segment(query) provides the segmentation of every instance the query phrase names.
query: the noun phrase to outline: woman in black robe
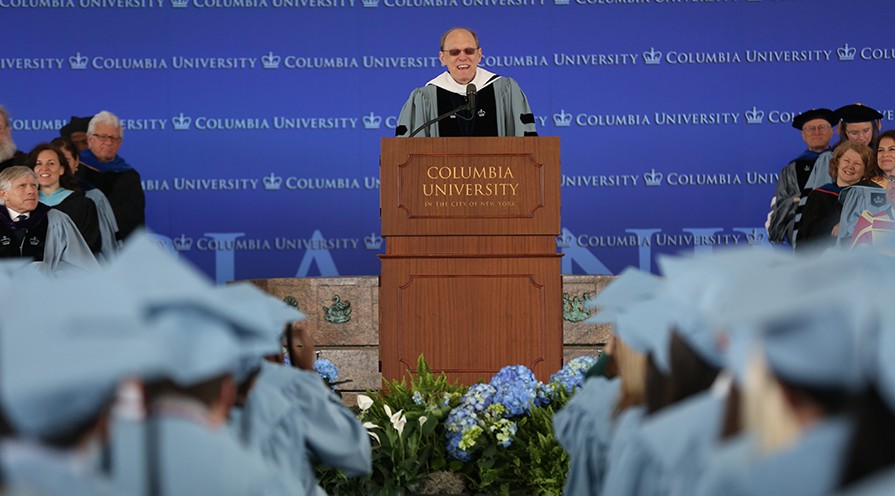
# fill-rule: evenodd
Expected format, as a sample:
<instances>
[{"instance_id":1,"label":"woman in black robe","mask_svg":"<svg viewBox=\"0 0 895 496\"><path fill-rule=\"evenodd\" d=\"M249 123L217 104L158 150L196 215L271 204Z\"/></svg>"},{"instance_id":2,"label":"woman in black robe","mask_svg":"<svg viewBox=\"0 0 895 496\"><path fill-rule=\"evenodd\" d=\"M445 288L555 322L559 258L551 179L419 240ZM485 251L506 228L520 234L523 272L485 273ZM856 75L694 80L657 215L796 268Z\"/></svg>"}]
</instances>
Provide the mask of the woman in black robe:
<instances>
[{"instance_id":1,"label":"woman in black robe","mask_svg":"<svg viewBox=\"0 0 895 496\"><path fill-rule=\"evenodd\" d=\"M95 204L83 195L78 187L68 166L67 161L61 151L49 143L43 143L36 146L28 155L27 164L38 175L39 191L39 201L44 204L68 215L75 224L84 239L94 254L99 253L102 248L97 211Z\"/></svg>"},{"instance_id":2,"label":"woman in black robe","mask_svg":"<svg viewBox=\"0 0 895 496\"><path fill-rule=\"evenodd\" d=\"M836 147L832 154L829 169L833 182L814 189L809 195L798 229L796 251L814 248L834 246L837 237L842 207L839 201L839 194L844 188L869 179L868 175L872 174L876 171L873 167L873 151L866 145L850 141L845 141Z\"/></svg>"}]
</instances>

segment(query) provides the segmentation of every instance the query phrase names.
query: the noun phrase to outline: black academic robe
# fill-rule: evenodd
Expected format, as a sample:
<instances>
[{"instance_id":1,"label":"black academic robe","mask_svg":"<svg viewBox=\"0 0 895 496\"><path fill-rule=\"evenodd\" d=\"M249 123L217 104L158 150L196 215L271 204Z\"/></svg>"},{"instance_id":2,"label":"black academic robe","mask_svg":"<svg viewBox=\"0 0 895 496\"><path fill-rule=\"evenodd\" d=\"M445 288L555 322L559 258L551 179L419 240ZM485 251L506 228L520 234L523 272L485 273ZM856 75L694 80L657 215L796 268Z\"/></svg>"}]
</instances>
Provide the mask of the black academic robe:
<instances>
[{"instance_id":1,"label":"black academic robe","mask_svg":"<svg viewBox=\"0 0 895 496\"><path fill-rule=\"evenodd\" d=\"M817 248L823 246L831 247L835 245L836 237L832 235L833 228L839 223L842 206L839 202L839 194L843 188L838 186L834 182L812 190L808 197L799 225L796 248L797 252L811 247Z\"/></svg>"},{"instance_id":2,"label":"black academic robe","mask_svg":"<svg viewBox=\"0 0 895 496\"><path fill-rule=\"evenodd\" d=\"M4 207L0 207L0 258L29 258L35 261L43 261L47 238L48 223L47 214L50 208L42 204L38 204L27 219L17 222L10 218L8 210Z\"/></svg>"},{"instance_id":3,"label":"black academic robe","mask_svg":"<svg viewBox=\"0 0 895 496\"><path fill-rule=\"evenodd\" d=\"M102 247L97 210L94 202L84 196L84 194L79 192L73 192L56 206L52 207L68 215L76 225L78 230L90 248L91 252L95 255L99 253Z\"/></svg>"},{"instance_id":4,"label":"black academic robe","mask_svg":"<svg viewBox=\"0 0 895 496\"><path fill-rule=\"evenodd\" d=\"M139 173L133 169L121 172L100 172L85 165L78 168L78 177L100 189L108 199L112 207L118 227L118 238L123 241L136 229L145 225L145 197Z\"/></svg>"},{"instance_id":5,"label":"black academic robe","mask_svg":"<svg viewBox=\"0 0 895 496\"><path fill-rule=\"evenodd\" d=\"M439 129L439 136L444 137L475 136L498 136L496 102L494 86L489 85L476 94L476 112L464 110L453 116L442 120L438 123ZM437 92L438 112L440 116L466 103L466 96L457 94L438 87Z\"/></svg>"}]
</instances>

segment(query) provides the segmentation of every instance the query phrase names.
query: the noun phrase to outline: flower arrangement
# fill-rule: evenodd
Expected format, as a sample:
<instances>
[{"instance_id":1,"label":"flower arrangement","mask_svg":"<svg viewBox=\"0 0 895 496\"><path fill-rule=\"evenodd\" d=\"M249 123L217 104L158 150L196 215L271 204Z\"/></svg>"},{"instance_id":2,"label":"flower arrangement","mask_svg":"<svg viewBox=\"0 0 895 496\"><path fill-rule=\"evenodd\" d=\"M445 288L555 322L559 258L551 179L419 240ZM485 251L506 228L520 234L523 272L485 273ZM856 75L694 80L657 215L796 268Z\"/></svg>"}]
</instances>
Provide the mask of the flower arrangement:
<instances>
[{"instance_id":1,"label":"flower arrangement","mask_svg":"<svg viewBox=\"0 0 895 496\"><path fill-rule=\"evenodd\" d=\"M315 370L328 384L332 385L337 381L339 372L338 368L331 360L324 358L317 358L313 365Z\"/></svg>"},{"instance_id":2,"label":"flower arrangement","mask_svg":"<svg viewBox=\"0 0 895 496\"><path fill-rule=\"evenodd\" d=\"M581 357L570 361L545 384L538 381L530 370L521 365L505 366L488 382L468 387L448 382L445 376L432 374L424 358L420 356L416 376L409 384L402 381L389 381L382 390L358 396L358 417L367 429L373 445L373 476L351 480L335 470L320 471L321 485L331 494L348 495L359 494L430 494L463 491L507 496L518 494L561 494L568 463L566 453L556 442L552 428L553 413L563 406L583 383L585 371L597 361L592 357ZM431 487L436 480L442 487Z\"/></svg>"}]
</instances>

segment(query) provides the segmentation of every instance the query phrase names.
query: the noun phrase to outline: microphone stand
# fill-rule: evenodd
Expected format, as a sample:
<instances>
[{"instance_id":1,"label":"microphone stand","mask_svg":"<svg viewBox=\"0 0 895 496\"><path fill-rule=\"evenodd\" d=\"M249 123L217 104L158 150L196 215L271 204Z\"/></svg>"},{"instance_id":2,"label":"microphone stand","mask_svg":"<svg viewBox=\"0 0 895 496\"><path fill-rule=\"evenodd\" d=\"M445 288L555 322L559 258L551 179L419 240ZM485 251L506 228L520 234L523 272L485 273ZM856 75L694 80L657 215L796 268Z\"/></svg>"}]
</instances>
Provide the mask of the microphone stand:
<instances>
[{"instance_id":1,"label":"microphone stand","mask_svg":"<svg viewBox=\"0 0 895 496\"><path fill-rule=\"evenodd\" d=\"M457 114L462 111L468 109L472 111L470 104L474 102L467 102L467 103L439 116L428 121L423 124L411 133L408 137L412 137L424 129L437 122L444 119Z\"/></svg>"}]
</instances>

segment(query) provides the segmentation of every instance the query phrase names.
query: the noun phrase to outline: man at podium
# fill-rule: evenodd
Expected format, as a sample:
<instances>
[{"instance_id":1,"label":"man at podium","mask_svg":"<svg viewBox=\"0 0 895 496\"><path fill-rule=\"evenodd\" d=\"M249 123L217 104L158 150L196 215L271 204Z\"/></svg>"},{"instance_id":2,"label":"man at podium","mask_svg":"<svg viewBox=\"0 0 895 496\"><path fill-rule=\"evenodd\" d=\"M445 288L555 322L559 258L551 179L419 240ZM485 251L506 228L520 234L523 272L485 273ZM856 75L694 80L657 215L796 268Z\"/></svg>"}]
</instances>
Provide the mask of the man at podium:
<instances>
[{"instance_id":1,"label":"man at podium","mask_svg":"<svg viewBox=\"0 0 895 496\"><path fill-rule=\"evenodd\" d=\"M525 96L515 80L498 75L477 66L483 57L476 33L466 28L452 28L441 37L439 59L448 70L428 82L425 86L414 90L401 110L396 131L398 137L420 136L429 137L470 136L536 136L535 120Z\"/></svg>"}]
</instances>

